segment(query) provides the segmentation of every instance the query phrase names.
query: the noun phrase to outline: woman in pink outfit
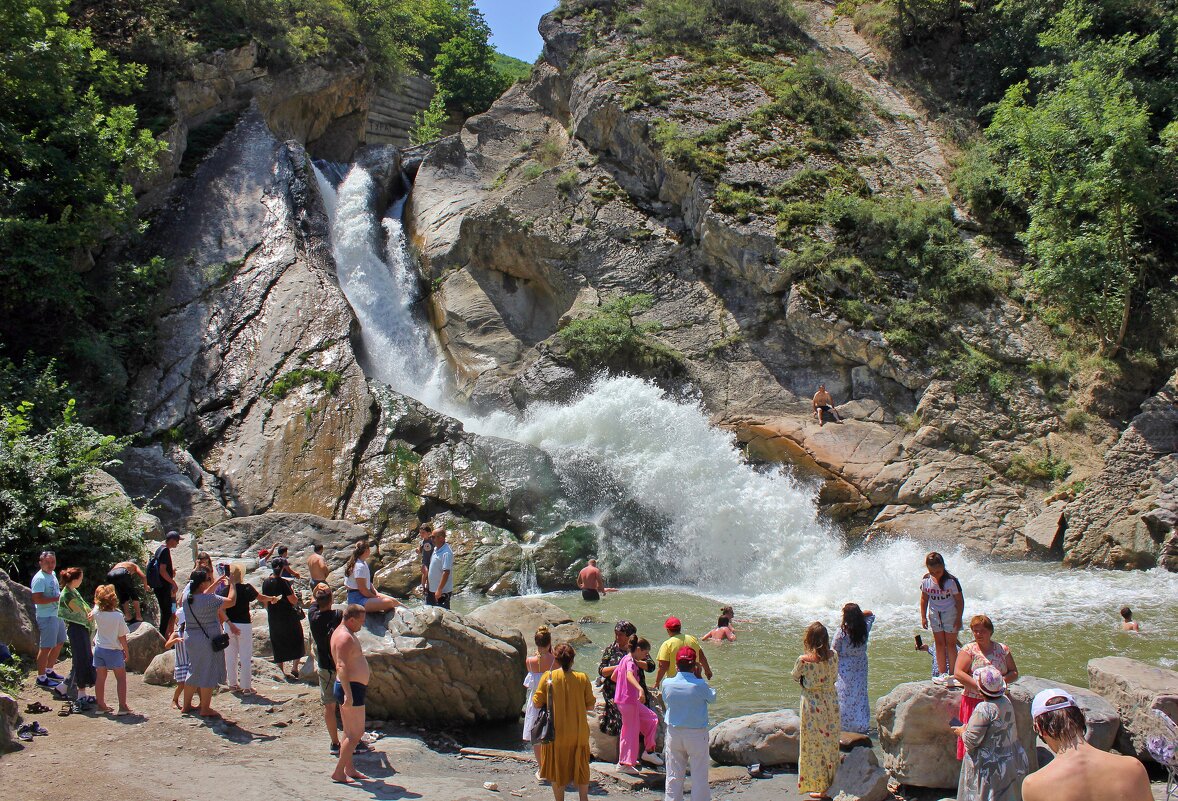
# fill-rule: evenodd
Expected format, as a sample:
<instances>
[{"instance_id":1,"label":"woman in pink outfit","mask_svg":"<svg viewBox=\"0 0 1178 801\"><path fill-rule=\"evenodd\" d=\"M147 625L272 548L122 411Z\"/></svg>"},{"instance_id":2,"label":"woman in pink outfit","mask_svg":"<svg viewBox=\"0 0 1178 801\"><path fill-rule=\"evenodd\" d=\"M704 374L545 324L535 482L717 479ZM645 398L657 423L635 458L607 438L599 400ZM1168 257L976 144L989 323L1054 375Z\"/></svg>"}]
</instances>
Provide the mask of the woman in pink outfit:
<instances>
[{"instance_id":1,"label":"woman in pink outfit","mask_svg":"<svg viewBox=\"0 0 1178 801\"><path fill-rule=\"evenodd\" d=\"M643 759L654 764L662 764L662 760L654 753L658 726L658 716L645 705L646 697L638 675L638 662L645 663L649 656L651 643L632 634L629 640L629 653L620 661L613 674L616 685L614 701L621 715L622 725L619 737L619 756L618 769L622 772L636 774L639 755L639 736L642 736L646 750Z\"/></svg>"}]
</instances>

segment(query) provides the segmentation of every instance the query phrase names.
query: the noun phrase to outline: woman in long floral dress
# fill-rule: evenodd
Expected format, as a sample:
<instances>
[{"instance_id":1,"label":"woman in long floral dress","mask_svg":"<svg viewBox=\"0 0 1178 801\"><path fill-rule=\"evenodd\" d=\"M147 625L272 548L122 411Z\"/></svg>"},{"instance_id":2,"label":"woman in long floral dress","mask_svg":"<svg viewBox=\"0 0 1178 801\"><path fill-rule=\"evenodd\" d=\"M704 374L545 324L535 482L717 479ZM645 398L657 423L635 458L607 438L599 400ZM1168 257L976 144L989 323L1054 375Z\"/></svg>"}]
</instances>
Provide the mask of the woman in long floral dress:
<instances>
[{"instance_id":1,"label":"woman in long floral dress","mask_svg":"<svg viewBox=\"0 0 1178 801\"><path fill-rule=\"evenodd\" d=\"M1007 687L999 668L986 664L974 672L970 678L982 697L965 724L952 730L964 741L965 753L959 778L958 801L1017 801L1020 797L1020 783L1028 769L1028 758L1018 739L1013 706L1005 694Z\"/></svg>"},{"instance_id":2,"label":"woman in long floral dress","mask_svg":"<svg viewBox=\"0 0 1178 801\"><path fill-rule=\"evenodd\" d=\"M832 648L838 656L838 679L836 683L842 730L867 734L870 725L871 712L868 694L868 638L876 616L870 611L863 611L856 603L847 603L843 608L842 624L833 639Z\"/></svg>"},{"instance_id":3,"label":"woman in long floral dress","mask_svg":"<svg viewBox=\"0 0 1178 801\"><path fill-rule=\"evenodd\" d=\"M819 622L813 622L806 630L803 643L805 653L798 658L791 674L801 685L801 717L799 768L799 791L807 793L814 799L829 798L827 792L834 781L839 759L840 714L835 686L838 674L838 655L831 649L827 629Z\"/></svg>"}]
</instances>

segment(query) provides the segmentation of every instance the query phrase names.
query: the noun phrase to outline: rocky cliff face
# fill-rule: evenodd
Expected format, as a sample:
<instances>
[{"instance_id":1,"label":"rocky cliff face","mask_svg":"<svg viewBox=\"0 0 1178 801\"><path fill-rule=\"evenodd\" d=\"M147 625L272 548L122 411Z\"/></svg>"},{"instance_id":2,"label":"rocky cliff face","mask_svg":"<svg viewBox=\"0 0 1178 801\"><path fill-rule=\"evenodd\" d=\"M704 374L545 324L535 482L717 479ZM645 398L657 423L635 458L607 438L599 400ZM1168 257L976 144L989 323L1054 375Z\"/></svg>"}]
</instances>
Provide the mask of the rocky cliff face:
<instances>
[{"instance_id":1,"label":"rocky cliff face","mask_svg":"<svg viewBox=\"0 0 1178 801\"><path fill-rule=\"evenodd\" d=\"M1098 453L1112 430L1096 424L1087 436L1067 429L1061 403L1034 380L1017 378L998 401L904 357L878 330L853 324L804 285L793 247L776 237L771 218L735 211L717 198L717 184L785 183L803 172L853 166L853 180L873 195L946 198L946 161L939 142L917 107L875 74L868 44L819 4L803 3L816 53L860 94L865 112L835 158L814 151L787 169L765 155L771 146L802 147L798 121L779 118L762 141L750 134L729 144L720 173L706 177L670 157L655 133L673 118L681 140L754 116L771 102L755 81L730 74L719 91L696 65L674 55L631 64L628 37L601 29L598 12L551 14L540 23L546 51L528 83L515 86L488 111L436 146L421 166L405 219L429 282L431 316L463 391L477 407L517 410L537 400L562 400L577 387L578 373L562 352L558 329L623 294L650 293L655 303L638 320L658 324L657 342L674 356L676 370L651 376L695 386L718 422L732 429L754 459L791 463L823 480L823 507L857 532L906 535L1006 558L1038 557L1109 566L1148 564L1150 558L1122 558L1120 546L1094 549L1068 520L1089 501L1063 509L1083 483L1061 487L1059 464L1070 463L1069 481L1083 482L1102 467ZM1060 352L1048 329L1000 293L993 300L964 303L955 310L952 332L998 368L1024 373L1028 364L1053 362ZM1139 521L1112 538L1133 553L1158 553L1168 517L1147 511L1169 479L1161 477L1142 493ZM848 424L817 426L807 401L820 381L833 393ZM961 238L985 261L999 258L981 251L965 227Z\"/></svg>"}]
</instances>

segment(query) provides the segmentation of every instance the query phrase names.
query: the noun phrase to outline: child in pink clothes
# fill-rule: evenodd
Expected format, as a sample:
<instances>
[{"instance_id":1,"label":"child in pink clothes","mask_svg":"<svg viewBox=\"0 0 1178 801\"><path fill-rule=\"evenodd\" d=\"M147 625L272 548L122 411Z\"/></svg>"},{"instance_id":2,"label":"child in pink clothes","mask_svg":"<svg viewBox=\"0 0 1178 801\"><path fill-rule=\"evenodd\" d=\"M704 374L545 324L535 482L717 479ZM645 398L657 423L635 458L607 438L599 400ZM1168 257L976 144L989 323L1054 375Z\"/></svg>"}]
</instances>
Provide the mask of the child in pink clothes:
<instances>
[{"instance_id":1,"label":"child in pink clothes","mask_svg":"<svg viewBox=\"0 0 1178 801\"><path fill-rule=\"evenodd\" d=\"M651 643L632 634L629 641L630 653L623 657L613 674L616 685L614 701L621 715L622 725L619 737L619 755L618 770L628 773L637 773L637 764L639 756L639 736L641 735L647 750L643 758L653 764L662 764L662 760L654 753L658 726L658 716L645 705L646 696L638 677L638 662L645 663L649 656Z\"/></svg>"}]
</instances>

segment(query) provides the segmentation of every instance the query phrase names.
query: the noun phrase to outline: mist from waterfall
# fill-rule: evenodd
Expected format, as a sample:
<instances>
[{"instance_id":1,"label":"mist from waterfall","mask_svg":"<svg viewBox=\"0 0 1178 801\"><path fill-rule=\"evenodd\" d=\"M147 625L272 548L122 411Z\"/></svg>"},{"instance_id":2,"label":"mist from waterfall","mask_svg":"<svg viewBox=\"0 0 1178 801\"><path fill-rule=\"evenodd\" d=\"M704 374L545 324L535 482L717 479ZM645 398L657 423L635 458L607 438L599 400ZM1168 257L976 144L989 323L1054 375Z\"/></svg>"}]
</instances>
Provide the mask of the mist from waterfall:
<instances>
[{"instance_id":1,"label":"mist from waterfall","mask_svg":"<svg viewBox=\"0 0 1178 801\"><path fill-rule=\"evenodd\" d=\"M881 614L914 615L926 548L912 541L894 540L847 552L833 529L818 516L815 488L800 483L784 470L762 471L748 465L730 433L710 426L706 412L698 403L676 399L649 382L630 376L598 377L580 397L564 405L534 404L522 420L502 412L480 417L452 398L446 363L419 308L419 277L407 248L401 220L403 198L382 217L372 209L377 189L370 173L353 165L336 188L318 167L314 172L332 223L332 238L340 283L360 322L363 366L369 376L462 421L469 431L528 443L546 450L563 474L579 473L584 483L612 488L597 498L581 499L585 518L598 521L610 517L612 508L637 503L654 514L658 530L633 527L602 546L604 552L631 549L639 562L670 567L669 580L730 600L740 598L743 607L768 614L815 615L837 609L850 597ZM1144 606L1178 596L1178 574L1062 570L1049 564L994 565L959 552L947 554L954 573L964 578L969 607L1016 618L1032 609L1043 619L1090 622L1125 603ZM524 576L520 591L535 593L534 578Z\"/></svg>"}]
</instances>

